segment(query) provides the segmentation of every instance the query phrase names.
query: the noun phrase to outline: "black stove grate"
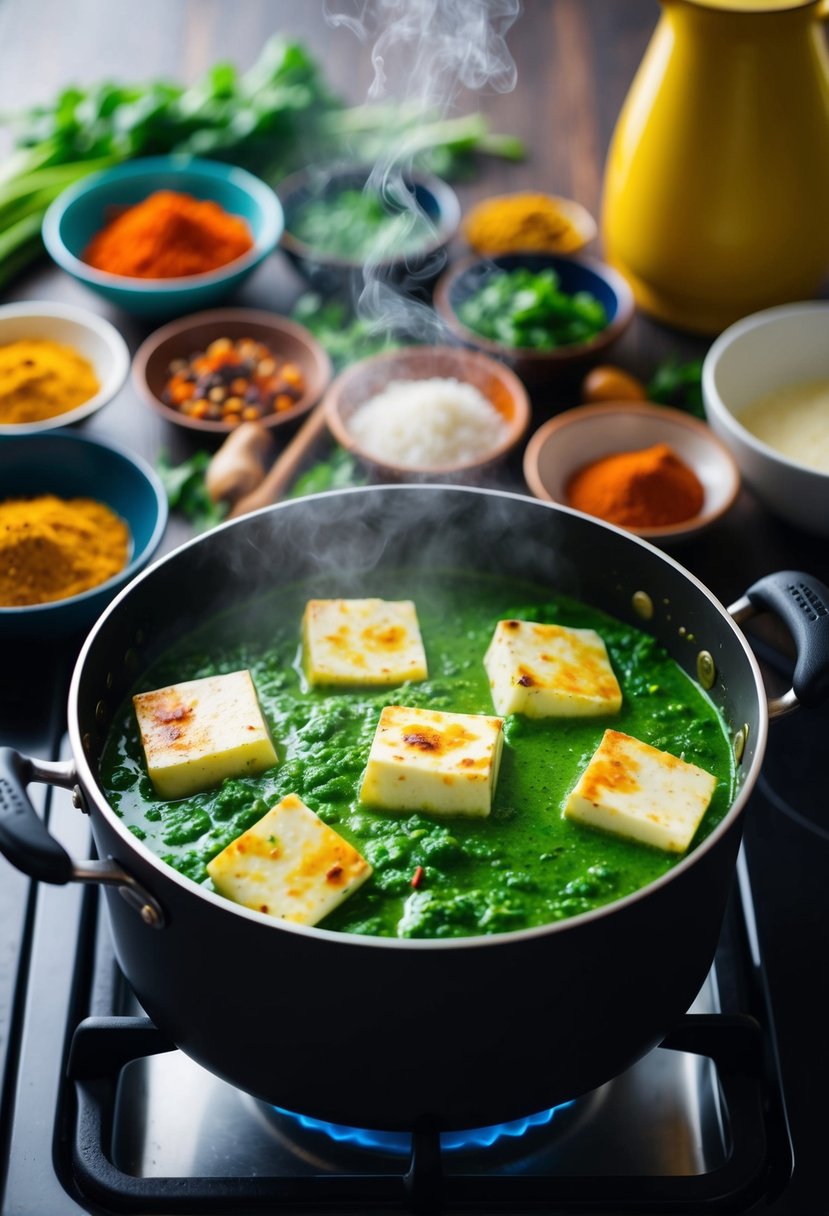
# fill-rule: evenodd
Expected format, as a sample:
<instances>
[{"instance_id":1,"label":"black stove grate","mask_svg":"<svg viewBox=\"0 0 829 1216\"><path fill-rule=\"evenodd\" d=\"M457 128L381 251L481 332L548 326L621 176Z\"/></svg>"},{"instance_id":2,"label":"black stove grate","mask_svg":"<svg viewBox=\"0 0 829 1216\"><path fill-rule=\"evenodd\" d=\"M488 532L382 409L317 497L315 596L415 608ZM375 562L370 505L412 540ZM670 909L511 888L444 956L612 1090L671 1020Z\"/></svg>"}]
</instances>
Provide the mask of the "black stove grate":
<instances>
[{"instance_id":1,"label":"black stove grate","mask_svg":"<svg viewBox=\"0 0 829 1216\"><path fill-rule=\"evenodd\" d=\"M145 1017L86 1018L75 1030L67 1069L78 1095L71 1169L83 1197L112 1211L166 1214L311 1211L334 1204L353 1211L380 1207L418 1214L462 1210L515 1212L520 1209L606 1213L690 1213L747 1211L766 1191L770 1167L766 1115L767 1103L762 1026L745 1014L694 1014L686 1016L661 1046L708 1057L716 1067L728 1129L729 1151L725 1164L702 1175L677 1177L605 1176L537 1176L507 1172L444 1174L438 1130L428 1127L413 1128L411 1156L399 1173L379 1174L359 1172L277 1177L136 1177L122 1171L108 1155L119 1077L123 1068L136 1059L173 1050L175 1046Z\"/></svg>"}]
</instances>

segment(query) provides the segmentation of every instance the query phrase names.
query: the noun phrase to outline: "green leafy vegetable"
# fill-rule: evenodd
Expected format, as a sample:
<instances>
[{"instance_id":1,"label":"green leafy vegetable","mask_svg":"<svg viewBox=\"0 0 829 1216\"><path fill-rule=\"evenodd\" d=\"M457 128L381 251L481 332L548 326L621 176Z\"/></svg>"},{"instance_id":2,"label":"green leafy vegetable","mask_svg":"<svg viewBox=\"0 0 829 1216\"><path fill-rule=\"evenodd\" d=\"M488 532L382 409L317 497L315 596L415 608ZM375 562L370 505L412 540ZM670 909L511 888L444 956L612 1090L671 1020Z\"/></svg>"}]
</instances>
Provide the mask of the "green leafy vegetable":
<instances>
[{"instance_id":1,"label":"green leafy vegetable","mask_svg":"<svg viewBox=\"0 0 829 1216\"><path fill-rule=\"evenodd\" d=\"M697 417L705 419L701 382L703 359L684 362L673 356L658 366L648 385L648 400L682 409Z\"/></svg>"},{"instance_id":2,"label":"green leafy vegetable","mask_svg":"<svg viewBox=\"0 0 829 1216\"><path fill-rule=\"evenodd\" d=\"M377 193L349 187L328 198L310 199L298 207L289 224L291 233L309 247L317 251L355 260L371 257L380 260L424 247L432 235L432 227L421 213L414 209L401 208L392 210Z\"/></svg>"},{"instance_id":3,"label":"green leafy vegetable","mask_svg":"<svg viewBox=\"0 0 829 1216\"><path fill-rule=\"evenodd\" d=\"M344 449L338 446L334 450L329 458L313 465L297 479L288 497L292 498L365 484L365 477L360 473L356 460Z\"/></svg>"},{"instance_id":4,"label":"green leafy vegetable","mask_svg":"<svg viewBox=\"0 0 829 1216\"><path fill-rule=\"evenodd\" d=\"M347 364L399 346L400 342L395 334L387 328L356 317L344 303L336 299L325 301L317 293L307 292L297 302L292 313L293 318L305 326L317 339L326 350L330 357L335 370L339 370Z\"/></svg>"},{"instance_id":5,"label":"green leafy vegetable","mask_svg":"<svg viewBox=\"0 0 829 1216\"><path fill-rule=\"evenodd\" d=\"M608 324L608 318L604 306L590 293L583 291L569 294L560 289L558 275L550 268L535 272L523 267L509 271L496 269L491 272L482 286L459 306L458 318L470 330L488 339L510 347L530 348L543 351L590 340Z\"/></svg>"},{"instance_id":6,"label":"green leafy vegetable","mask_svg":"<svg viewBox=\"0 0 829 1216\"><path fill-rule=\"evenodd\" d=\"M227 505L214 503L207 493L205 482L205 474L212 455L205 451L198 451L179 465L173 465L164 451L159 454L156 467L165 490L170 509L178 511L193 524L197 531L205 531L221 522L227 513Z\"/></svg>"},{"instance_id":7,"label":"green leafy vegetable","mask_svg":"<svg viewBox=\"0 0 829 1216\"><path fill-rule=\"evenodd\" d=\"M70 183L94 171L138 156L179 152L232 161L275 183L290 171L312 162L347 157L364 161L400 148L409 157L426 158L434 171L448 175L475 151L518 159L524 152L519 140L490 134L480 115L431 121L416 107L363 106L348 108L329 90L319 66L301 44L276 37L266 43L256 64L242 74L231 63L218 63L191 87L160 79L140 86L103 82L87 89L70 86L49 103L40 104L5 122L13 127L17 146L0 171L0 287L41 252L40 222L49 203Z\"/></svg>"}]
</instances>

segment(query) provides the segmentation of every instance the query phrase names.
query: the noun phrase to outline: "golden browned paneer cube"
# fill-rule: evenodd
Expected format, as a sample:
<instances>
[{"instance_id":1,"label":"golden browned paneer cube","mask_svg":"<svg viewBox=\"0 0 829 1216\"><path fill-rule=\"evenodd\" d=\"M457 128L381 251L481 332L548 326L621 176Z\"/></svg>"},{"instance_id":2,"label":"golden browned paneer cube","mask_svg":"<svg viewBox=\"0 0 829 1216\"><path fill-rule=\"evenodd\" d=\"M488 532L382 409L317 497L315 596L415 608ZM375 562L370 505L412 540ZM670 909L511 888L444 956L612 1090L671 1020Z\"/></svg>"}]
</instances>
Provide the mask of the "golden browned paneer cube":
<instances>
[{"instance_id":1,"label":"golden browned paneer cube","mask_svg":"<svg viewBox=\"0 0 829 1216\"><path fill-rule=\"evenodd\" d=\"M389 686L409 680L420 681L427 677L427 666L414 603L410 601L388 601L376 598L363 599L312 600L307 603L303 619L304 666L309 682L315 685L327 684Z\"/></svg>"},{"instance_id":2,"label":"golden browned paneer cube","mask_svg":"<svg viewBox=\"0 0 829 1216\"><path fill-rule=\"evenodd\" d=\"M317 924L371 876L372 868L354 848L304 804L296 794L289 794L207 864L207 870L217 891L243 906L283 919L306 925Z\"/></svg>"},{"instance_id":3,"label":"golden browned paneer cube","mask_svg":"<svg viewBox=\"0 0 829 1216\"><path fill-rule=\"evenodd\" d=\"M537 718L550 716L561 717L590 716L619 712L622 702L622 694L611 665L604 642L596 631L510 619L499 621L484 659L496 712L503 716L518 712Z\"/></svg>"},{"instance_id":4,"label":"golden browned paneer cube","mask_svg":"<svg viewBox=\"0 0 829 1216\"><path fill-rule=\"evenodd\" d=\"M364 804L392 811L416 810L435 815L489 816L498 775L503 743L502 720L484 715L450 713L392 705L383 709L371 748L359 798Z\"/></svg>"},{"instance_id":5,"label":"golden browned paneer cube","mask_svg":"<svg viewBox=\"0 0 829 1216\"><path fill-rule=\"evenodd\" d=\"M672 852L684 852L688 847L704 815L716 787L716 778L704 770L618 731L606 730L600 744L565 803L564 812L566 817Z\"/></svg>"},{"instance_id":6,"label":"golden browned paneer cube","mask_svg":"<svg viewBox=\"0 0 829 1216\"><path fill-rule=\"evenodd\" d=\"M181 683L133 697L149 775L159 796L168 799L185 797L214 786L227 777L236 777L260 773L277 762L277 756L259 705L250 673L246 670Z\"/></svg>"}]
</instances>

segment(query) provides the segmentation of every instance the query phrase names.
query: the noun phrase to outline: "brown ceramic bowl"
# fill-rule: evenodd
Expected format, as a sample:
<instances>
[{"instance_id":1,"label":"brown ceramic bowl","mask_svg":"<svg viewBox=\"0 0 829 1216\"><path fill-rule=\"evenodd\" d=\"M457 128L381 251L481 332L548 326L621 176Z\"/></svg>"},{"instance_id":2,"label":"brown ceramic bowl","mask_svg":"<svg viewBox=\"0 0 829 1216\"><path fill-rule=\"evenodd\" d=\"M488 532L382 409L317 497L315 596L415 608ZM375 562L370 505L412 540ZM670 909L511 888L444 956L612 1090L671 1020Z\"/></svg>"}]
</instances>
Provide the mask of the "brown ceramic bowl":
<instances>
[{"instance_id":1,"label":"brown ceramic bowl","mask_svg":"<svg viewBox=\"0 0 829 1216\"><path fill-rule=\"evenodd\" d=\"M618 452L640 450L659 443L667 443L694 472L702 484L704 492L703 507L697 515L676 524L626 529L657 544L690 538L720 519L735 501L741 483L737 467L729 452L704 422L682 411L652 404L626 401L615 403L578 406L551 418L531 436L524 454L524 473L528 486L535 497L565 506L569 505L567 491L569 481L578 470L599 459Z\"/></svg>"},{"instance_id":2,"label":"brown ceramic bowl","mask_svg":"<svg viewBox=\"0 0 829 1216\"><path fill-rule=\"evenodd\" d=\"M439 279L434 292L434 306L451 332L463 343L492 355L506 362L528 385L535 386L551 382L561 375L584 369L598 362L627 329L634 316L634 301L630 287L620 274L597 259L527 251L490 257L473 257L456 264ZM508 346L479 335L461 322L458 311L469 297L485 285L491 275L500 270L510 271L524 266L536 274L545 269L555 270L561 289L569 294L588 291L603 304L609 319L607 325L589 341L546 350Z\"/></svg>"},{"instance_id":3,"label":"brown ceramic bowl","mask_svg":"<svg viewBox=\"0 0 829 1216\"><path fill-rule=\"evenodd\" d=\"M432 480L473 480L476 474L503 459L515 446L526 431L530 418L530 403L522 383L512 371L497 360L459 347L413 346L382 353L354 364L341 373L331 384L324 401L328 426L335 439L383 479L393 481ZM374 456L359 445L349 428L349 421L357 409L395 380L418 381L432 378L453 378L472 385L488 398L507 422L507 431L501 442L474 460L429 466L401 461L392 463Z\"/></svg>"},{"instance_id":4,"label":"brown ceramic bowl","mask_svg":"<svg viewBox=\"0 0 829 1216\"><path fill-rule=\"evenodd\" d=\"M172 360L188 357L222 336L234 339L249 337L264 344L276 355L295 363L302 369L306 391L291 409L263 416L259 421L266 427L276 427L292 422L309 411L322 395L331 378L331 364L327 353L304 327L277 314L250 309L217 309L190 315L167 324L150 335L136 352L132 367L133 384L140 397L153 409L171 423L205 434L226 435L233 427L225 421L193 418L164 403L162 397Z\"/></svg>"}]
</instances>

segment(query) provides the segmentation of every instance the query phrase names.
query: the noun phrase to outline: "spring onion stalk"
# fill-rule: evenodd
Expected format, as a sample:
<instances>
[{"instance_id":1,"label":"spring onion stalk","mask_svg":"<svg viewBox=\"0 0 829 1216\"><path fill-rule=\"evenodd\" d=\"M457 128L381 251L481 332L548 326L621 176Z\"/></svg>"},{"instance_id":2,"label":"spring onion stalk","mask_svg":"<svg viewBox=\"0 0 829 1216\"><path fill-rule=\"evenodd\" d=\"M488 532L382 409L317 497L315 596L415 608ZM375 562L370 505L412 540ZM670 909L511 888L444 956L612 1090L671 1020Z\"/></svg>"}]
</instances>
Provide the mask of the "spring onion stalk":
<instances>
[{"instance_id":1,"label":"spring onion stalk","mask_svg":"<svg viewBox=\"0 0 829 1216\"><path fill-rule=\"evenodd\" d=\"M431 169L448 176L458 171L472 152L516 159L524 153L519 140L490 133L481 115L430 121L410 106L346 106L330 91L317 64L301 44L275 38L266 43L257 62L244 74L228 63L214 64L199 82L186 88L174 82L156 81L141 86L104 82L87 89L68 87L50 103L38 105L17 116L0 120L15 131L16 147L0 170L0 284L6 283L40 253L39 226L48 204L68 185L97 170L137 156L181 152L233 161L275 184L288 172L312 162L341 158L344 144L355 159L365 162L402 145L407 157L425 158Z\"/></svg>"}]
</instances>

